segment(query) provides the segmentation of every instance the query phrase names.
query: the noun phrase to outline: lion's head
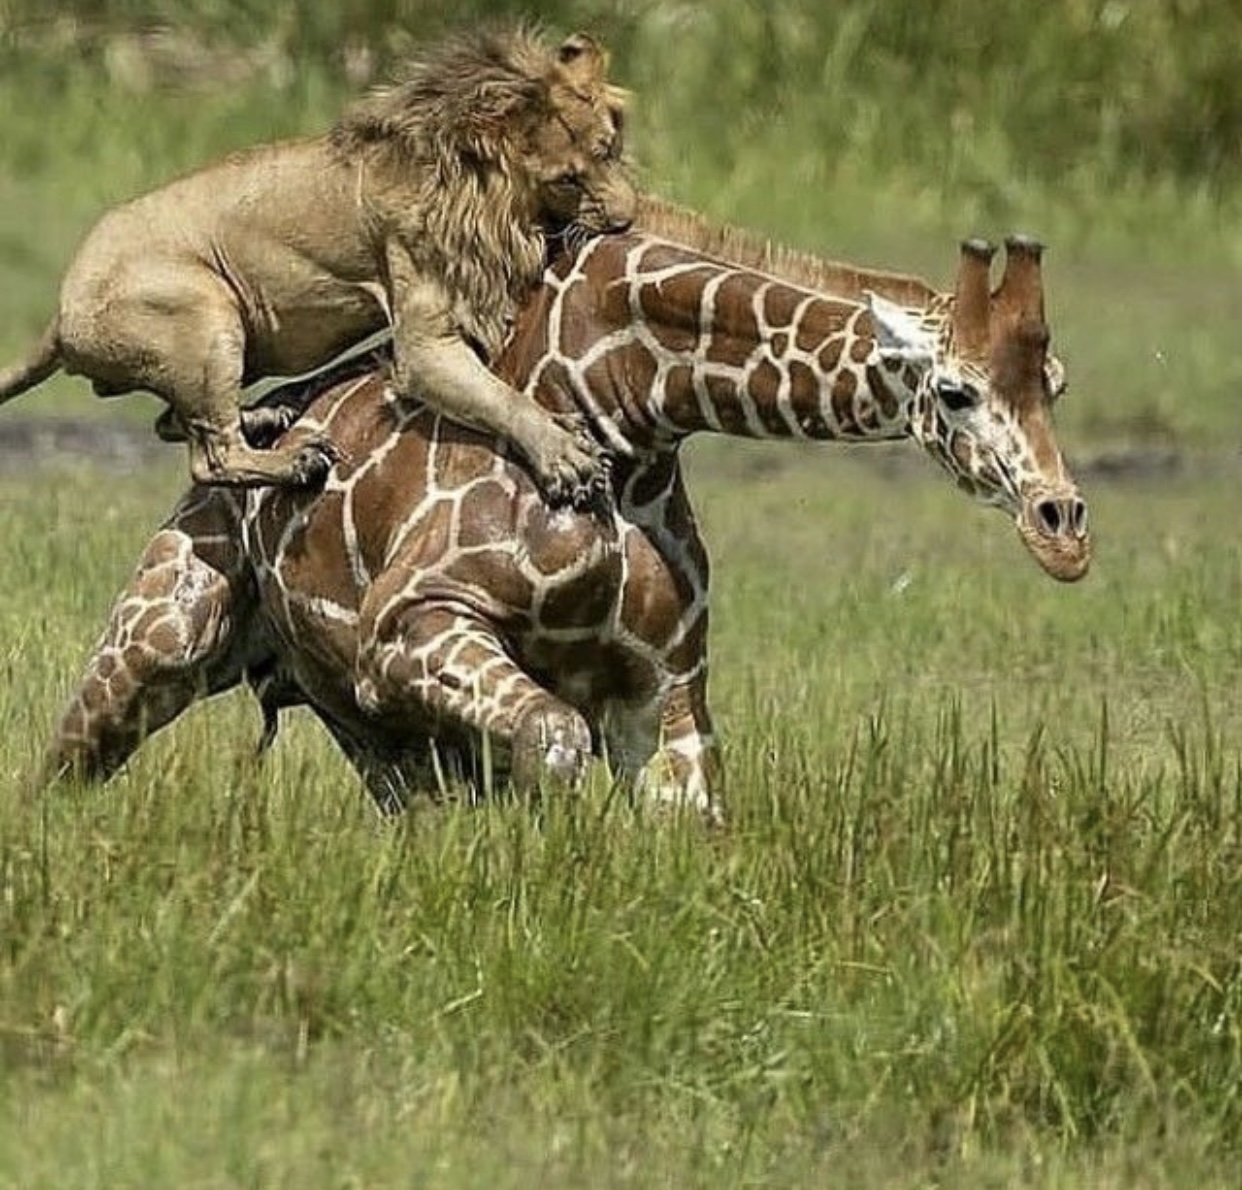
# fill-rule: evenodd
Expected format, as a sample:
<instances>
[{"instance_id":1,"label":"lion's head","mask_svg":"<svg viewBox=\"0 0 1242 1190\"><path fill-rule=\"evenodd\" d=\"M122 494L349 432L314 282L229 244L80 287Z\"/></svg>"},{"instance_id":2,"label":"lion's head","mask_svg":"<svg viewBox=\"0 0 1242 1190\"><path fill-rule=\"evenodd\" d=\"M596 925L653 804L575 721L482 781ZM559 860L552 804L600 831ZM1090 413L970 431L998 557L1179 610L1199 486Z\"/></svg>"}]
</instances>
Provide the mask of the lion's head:
<instances>
[{"instance_id":1,"label":"lion's head","mask_svg":"<svg viewBox=\"0 0 1242 1190\"><path fill-rule=\"evenodd\" d=\"M461 325L490 353L498 347L516 303L541 274L548 231L578 228L589 233L623 229L631 223L638 200L621 153L624 92L607 82L607 54L591 37L576 33L554 49L530 28L485 26L448 37L407 64L403 81L372 93L347 112L332 131L331 144L345 159L365 159L372 213L389 234L405 235L416 262L443 280L455 297Z\"/></svg>"},{"instance_id":2,"label":"lion's head","mask_svg":"<svg viewBox=\"0 0 1242 1190\"><path fill-rule=\"evenodd\" d=\"M582 32L565 40L557 50L555 61L547 77L546 101L533 115L526 132L523 167L534 183L536 203L545 224L564 226L574 224L591 233L624 229L632 222L638 197L624 167L622 135L625 93L606 82L607 56L599 45Z\"/></svg>"}]
</instances>

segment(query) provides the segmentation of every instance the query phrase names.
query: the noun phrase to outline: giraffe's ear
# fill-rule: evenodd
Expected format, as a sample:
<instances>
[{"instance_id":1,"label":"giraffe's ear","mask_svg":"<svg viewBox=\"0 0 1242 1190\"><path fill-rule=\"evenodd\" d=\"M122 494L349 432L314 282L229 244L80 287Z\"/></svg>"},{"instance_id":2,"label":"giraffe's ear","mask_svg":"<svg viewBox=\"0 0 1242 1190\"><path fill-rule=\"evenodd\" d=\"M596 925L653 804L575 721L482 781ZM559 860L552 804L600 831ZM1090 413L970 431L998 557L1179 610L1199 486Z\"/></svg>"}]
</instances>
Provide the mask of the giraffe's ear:
<instances>
[{"instance_id":1,"label":"giraffe's ear","mask_svg":"<svg viewBox=\"0 0 1242 1190\"><path fill-rule=\"evenodd\" d=\"M919 364L930 367L934 361L935 338L904 308L872 291L867 291L865 295L875 329L875 341L881 359Z\"/></svg>"}]
</instances>

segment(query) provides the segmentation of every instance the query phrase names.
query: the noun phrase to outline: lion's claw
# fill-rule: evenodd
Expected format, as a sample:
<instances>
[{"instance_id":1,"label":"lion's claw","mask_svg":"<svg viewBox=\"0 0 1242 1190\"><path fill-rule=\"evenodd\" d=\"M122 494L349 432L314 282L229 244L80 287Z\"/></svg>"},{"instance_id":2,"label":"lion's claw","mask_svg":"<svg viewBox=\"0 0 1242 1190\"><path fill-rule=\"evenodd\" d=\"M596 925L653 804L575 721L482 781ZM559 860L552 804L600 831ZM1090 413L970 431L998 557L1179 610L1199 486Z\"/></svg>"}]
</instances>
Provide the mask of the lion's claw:
<instances>
[{"instance_id":1,"label":"lion's claw","mask_svg":"<svg viewBox=\"0 0 1242 1190\"><path fill-rule=\"evenodd\" d=\"M324 483L333 466L342 460L343 456L339 448L326 437L316 437L303 445L298 451L293 465L292 482L294 486L309 488L319 487Z\"/></svg>"},{"instance_id":2,"label":"lion's claw","mask_svg":"<svg viewBox=\"0 0 1242 1190\"><path fill-rule=\"evenodd\" d=\"M589 472L554 476L541 485L544 494L550 503L557 506L569 506L580 511L596 507L609 491L609 471L607 467L601 466Z\"/></svg>"},{"instance_id":3,"label":"lion's claw","mask_svg":"<svg viewBox=\"0 0 1242 1190\"><path fill-rule=\"evenodd\" d=\"M599 507L611 491L611 461L596 441L590 436L582 419L566 415L558 415L552 418L554 429L540 445L542 449L533 453L533 463L539 485L546 499L555 506L569 506L580 511Z\"/></svg>"}]
</instances>

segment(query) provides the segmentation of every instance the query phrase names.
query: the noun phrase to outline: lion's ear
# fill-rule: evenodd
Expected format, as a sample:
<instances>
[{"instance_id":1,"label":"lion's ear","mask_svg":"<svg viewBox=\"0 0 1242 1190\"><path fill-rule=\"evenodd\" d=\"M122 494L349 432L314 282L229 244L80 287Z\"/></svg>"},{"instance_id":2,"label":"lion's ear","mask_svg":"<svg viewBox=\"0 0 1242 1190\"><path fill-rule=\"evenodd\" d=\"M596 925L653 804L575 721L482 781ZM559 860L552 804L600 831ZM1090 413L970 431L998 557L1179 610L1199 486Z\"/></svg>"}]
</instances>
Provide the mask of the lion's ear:
<instances>
[{"instance_id":1,"label":"lion's ear","mask_svg":"<svg viewBox=\"0 0 1242 1190\"><path fill-rule=\"evenodd\" d=\"M579 32L571 35L557 49L557 60L569 84L575 87L584 89L602 85L605 81L609 58L603 47L586 33Z\"/></svg>"}]
</instances>

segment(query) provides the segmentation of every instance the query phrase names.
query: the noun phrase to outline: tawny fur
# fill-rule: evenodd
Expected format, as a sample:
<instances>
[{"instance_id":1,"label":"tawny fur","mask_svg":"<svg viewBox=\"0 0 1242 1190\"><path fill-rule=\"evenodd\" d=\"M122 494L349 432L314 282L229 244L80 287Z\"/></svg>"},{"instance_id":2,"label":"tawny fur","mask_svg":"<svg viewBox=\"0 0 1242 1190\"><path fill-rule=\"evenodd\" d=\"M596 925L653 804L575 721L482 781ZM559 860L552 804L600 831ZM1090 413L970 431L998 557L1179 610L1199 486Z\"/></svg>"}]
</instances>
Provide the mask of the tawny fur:
<instances>
[{"instance_id":1,"label":"tawny fur","mask_svg":"<svg viewBox=\"0 0 1242 1190\"><path fill-rule=\"evenodd\" d=\"M592 446L486 371L525 292L540 278L548 229L574 225L593 233L628 225L636 199L620 152L620 91L606 81L606 56L594 41L577 34L554 49L530 29L490 27L451 37L410 62L403 81L360 100L326 136L248 149L108 212L86 237L62 284L59 312L25 360L0 374L0 404L61 369L90 377L101 396L146 389L166 399L190 439L192 474L202 482L242 484L314 482L331 464L328 443L263 452L243 439L238 415L242 387L262 377L308 372L388 324L393 328L398 384L464 423L497 432L514 443L553 497L572 497L598 477L600 463Z\"/></svg>"}]
</instances>

